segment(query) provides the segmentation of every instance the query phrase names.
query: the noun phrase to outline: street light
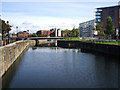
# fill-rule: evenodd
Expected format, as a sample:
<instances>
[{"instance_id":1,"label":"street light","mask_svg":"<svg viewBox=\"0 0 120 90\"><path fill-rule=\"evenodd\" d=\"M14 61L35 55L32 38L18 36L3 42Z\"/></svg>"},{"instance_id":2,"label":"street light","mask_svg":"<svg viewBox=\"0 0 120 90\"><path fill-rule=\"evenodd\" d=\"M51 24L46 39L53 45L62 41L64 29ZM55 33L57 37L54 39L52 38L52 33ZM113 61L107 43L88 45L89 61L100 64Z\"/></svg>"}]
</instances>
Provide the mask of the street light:
<instances>
[{"instance_id":1,"label":"street light","mask_svg":"<svg viewBox=\"0 0 120 90\"><path fill-rule=\"evenodd\" d=\"M9 43L9 21L7 21L8 28L7 26L8 34L8 45Z\"/></svg>"},{"instance_id":2,"label":"street light","mask_svg":"<svg viewBox=\"0 0 120 90\"><path fill-rule=\"evenodd\" d=\"M27 38L28 40L29 31L28 29L27 32Z\"/></svg>"},{"instance_id":3,"label":"street light","mask_svg":"<svg viewBox=\"0 0 120 90\"><path fill-rule=\"evenodd\" d=\"M18 36L18 26L16 26L17 34L17 38Z\"/></svg>"}]
</instances>

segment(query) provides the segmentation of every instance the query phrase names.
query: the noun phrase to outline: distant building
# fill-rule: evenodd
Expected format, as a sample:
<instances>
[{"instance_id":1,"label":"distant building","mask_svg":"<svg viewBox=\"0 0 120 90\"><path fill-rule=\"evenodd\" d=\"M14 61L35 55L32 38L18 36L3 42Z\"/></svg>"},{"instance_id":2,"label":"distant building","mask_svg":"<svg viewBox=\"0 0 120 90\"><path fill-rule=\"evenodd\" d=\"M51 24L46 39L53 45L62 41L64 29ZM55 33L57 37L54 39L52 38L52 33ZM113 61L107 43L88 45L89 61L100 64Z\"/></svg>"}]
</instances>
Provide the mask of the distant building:
<instances>
[{"instance_id":1,"label":"distant building","mask_svg":"<svg viewBox=\"0 0 120 90\"><path fill-rule=\"evenodd\" d=\"M48 35L50 35L50 31L46 30L39 30L39 32L38 30L36 34L40 37L50 36Z\"/></svg>"},{"instance_id":2,"label":"distant building","mask_svg":"<svg viewBox=\"0 0 120 90\"><path fill-rule=\"evenodd\" d=\"M50 37L55 37L55 28L51 28L53 29L50 29Z\"/></svg>"},{"instance_id":3,"label":"distant building","mask_svg":"<svg viewBox=\"0 0 120 90\"><path fill-rule=\"evenodd\" d=\"M91 21L84 22L79 24L80 33L80 37L93 37L94 33L95 24L95 20L89 20Z\"/></svg>"},{"instance_id":4,"label":"distant building","mask_svg":"<svg viewBox=\"0 0 120 90\"><path fill-rule=\"evenodd\" d=\"M17 34L12 34L13 39L14 38L17 38Z\"/></svg>"},{"instance_id":5,"label":"distant building","mask_svg":"<svg viewBox=\"0 0 120 90\"><path fill-rule=\"evenodd\" d=\"M18 32L17 35L19 37L23 37L24 38L29 36L29 33L26 31L22 31L24 32Z\"/></svg>"},{"instance_id":6,"label":"distant building","mask_svg":"<svg viewBox=\"0 0 120 90\"><path fill-rule=\"evenodd\" d=\"M96 15L96 23L101 22L103 23L103 29L105 32L107 23L107 18L109 15L112 19L113 24L115 27L116 29L119 25L120 27L120 5L115 5L117 6L103 7L97 8Z\"/></svg>"},{"instance_id":7,"label":"distant building","mask_svg":"<svg viewBox=\"0 0 120 90\"><path fill-rule=\"evenodd\" d=\"M61 29L57 28L59 29L55 28L53 28L49 31L53 33L50 34L50 36L55 37L61 37L62 33L61 34Z\"/></svg>"},{"instance_id":8,"label":"distant building","mask_svg":"<svg viewBox=\"0 0 120 90\"><path fill-rule=\"evenodd\" d=\"M61 37L61 33L62 35L61 30L62 29L57 29L57 36L60 37Z\"/></svg>"}]
</instances>

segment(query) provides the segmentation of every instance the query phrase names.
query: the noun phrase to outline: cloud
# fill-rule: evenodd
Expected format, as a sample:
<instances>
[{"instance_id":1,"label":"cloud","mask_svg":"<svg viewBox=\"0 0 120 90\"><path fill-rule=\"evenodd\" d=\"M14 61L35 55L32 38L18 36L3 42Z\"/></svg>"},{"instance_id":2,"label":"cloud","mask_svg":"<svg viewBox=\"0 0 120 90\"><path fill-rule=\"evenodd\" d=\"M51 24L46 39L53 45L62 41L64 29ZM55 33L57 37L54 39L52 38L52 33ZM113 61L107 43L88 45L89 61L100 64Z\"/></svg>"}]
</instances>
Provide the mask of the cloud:
<instances>
[{"instance_id":1,"label":"cloud","mask_svg":"<svg viewBox=\"0 0 120 90\"><path fill-rule=\"evenodd\" d=\"M79 26L79 23L90 20L95 18L95 7L98 6L99 8L99 5L104 6L110 4L114 4L112 3L95 3L90 2L88 3L80 2L80 0L75 0L75 2L77 1L81 3L62 3L64 2L58 3L41 3L43 2L37 3L19 3L13 2L11 3L7 2L3 3L2 15L2 19L3 19L10 22L13 26L11 33L12 32L17 32L16 27L17 26L19 27L19 31L30 30L31 33L36 32L38 30L48 30L54 27L60 28L63 29L72 29L74 26L77 27ZM37 1L35 0L34 0L35 2ZM7 1L9 0L5 0ZM68 0L64 0L66 1ZM70 0L72 1L74 0ZM86 0L88 1L90 0Z\"/></svg>"},{"instance_id":2,"label":"cloud","mask_svg":"<svg viewBox=\"0 0 120 90\"><path fill-rule=\"evenodd\" d=\"M120 0L2 0L2 2L118 2Z\"/></svg>"},{"instance_id":3,"label":"cloud","mask_svg":"<svg viewBox=\"0 0 120 90\"><path fill-rule=\"evenodd\" d=\"M25 25L31 25L33 23L27 22L26 21L21 24Z\"/></svg>"}]
</instances>

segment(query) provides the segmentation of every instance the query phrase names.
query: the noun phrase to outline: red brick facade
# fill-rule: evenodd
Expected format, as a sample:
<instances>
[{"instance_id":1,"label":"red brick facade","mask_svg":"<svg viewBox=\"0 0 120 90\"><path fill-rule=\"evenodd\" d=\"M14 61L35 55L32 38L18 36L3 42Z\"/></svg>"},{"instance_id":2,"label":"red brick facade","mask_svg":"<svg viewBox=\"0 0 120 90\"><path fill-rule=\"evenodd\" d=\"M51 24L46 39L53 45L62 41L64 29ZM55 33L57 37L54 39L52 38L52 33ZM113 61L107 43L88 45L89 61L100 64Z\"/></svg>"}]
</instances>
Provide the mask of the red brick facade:
<instances>
[{"instance_id":1,"label":"red brick facade","mask_svg":"<svg viewBox=\"0 0 120 90\"><path fill-rule=\"evenodd\" d=\"M95 13L100 13L100 15L95 14L97 15L95 16L100 16L100 18L98 18L99 20L100 19L102 23L103 21L103 28L105 31L106 27L107 22L106 24L107 21L107 17L110 16L112 17L113 23L115 27L115 28L119 26L119 21L120 17L119 13L120 15L119 9L120 11L120 6L119 5L117 6L107 7L101 8L97 8L97 12ZM98 19L96 17L96 20ZM97 22L99 21L97 21L95 21ZM99 11L100 10L102 11Z\"/></svg>"},{"instance_id":2,"label":"red brick facade","mask_svg":"<svg viewBox=\"0 0 120 90\"><path fill-rule=\"evenodd\" d=\"M40 36L49 36L50 35L50 31L46 30L39 30L41 31L37 31L37 35Z\"/></svg>"},{"instance_id":3,"label":"red brick facade","mask_svg":"<svg viewBox=\"0 0 120 90\"><path fill-rule=\"evenodd\" d=\"M20 31L17 35L19 36L17 37L24 37L24 38L29 36L29 33L25 31L21 32Z\"/></svg>"}]
</instances>

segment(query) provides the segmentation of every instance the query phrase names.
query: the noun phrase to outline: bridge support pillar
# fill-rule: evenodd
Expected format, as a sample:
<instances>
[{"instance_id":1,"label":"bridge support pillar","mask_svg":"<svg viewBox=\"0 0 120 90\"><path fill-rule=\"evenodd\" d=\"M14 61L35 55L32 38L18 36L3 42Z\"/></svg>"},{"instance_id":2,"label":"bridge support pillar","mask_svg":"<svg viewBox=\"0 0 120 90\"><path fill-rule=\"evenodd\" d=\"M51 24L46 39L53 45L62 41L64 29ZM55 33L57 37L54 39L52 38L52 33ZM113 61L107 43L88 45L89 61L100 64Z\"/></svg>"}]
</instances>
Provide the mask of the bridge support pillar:
<instances>
[{"instance_id":1,"label":"bridge support pillar","mask_svg":"<svg viewBox=\"0 0 120 90\"><path fill-rule=\"evenodd\" d=\"M38 39L34 40L36 41L36 46L40 45L39 44L39 43Z\"/></svg>"},{"instance_id":2,"label":"bridge support pillar","mask_svg":"<svg viewBox=\"0 0 120 90\"><path fill-rule=\"evenodd\" d=\"M57 48L57 40L55 40L55 45Z\"/></svg>"}]
</instances>

